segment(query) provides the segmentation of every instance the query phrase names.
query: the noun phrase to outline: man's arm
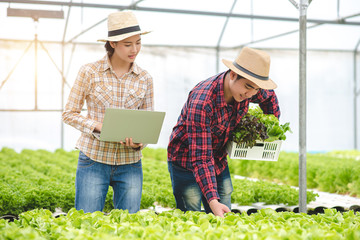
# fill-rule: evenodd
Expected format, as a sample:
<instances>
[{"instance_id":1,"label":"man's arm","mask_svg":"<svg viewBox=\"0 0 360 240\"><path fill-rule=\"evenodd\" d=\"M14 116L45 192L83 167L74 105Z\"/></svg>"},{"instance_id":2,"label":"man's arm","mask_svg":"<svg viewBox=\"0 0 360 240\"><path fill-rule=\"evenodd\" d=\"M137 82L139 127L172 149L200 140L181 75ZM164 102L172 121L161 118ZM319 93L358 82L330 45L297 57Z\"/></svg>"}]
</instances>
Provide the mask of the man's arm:
<instances>
[{"instance_id":1,"label":"man's arm","mask_svg":"<svg viewBox=\"0 0 360 240\"><path fill-rule=\"evenodd\" d=\"M189 159L192 165L195 178L203 194L208 202L214 199L220 199L217 190L216 176L212 148L209 111L211 112L210 106L205 106L200 103L195 102L191 102L188 107L187 122L186 124L187 128L189 147Z\"/></svg>"},{"instance_id":2,"label":"man's arm","mask_svg":"<svg viewBox=\"0 0 360 240\"><path fill-rule=\"evenodd\" d=\"M260 107L266 115L267 114L274 114L278 119L280 116L280 110L278 100L274 90L268 90L260 89L257 94L253 96L250 100L250 102L257 103L258 103Z\"/></svg>"},{"instance_id":3,"label":"man's arm","mask_svg":"<svg viewBox=\"0 0 360 240\"><path fill-rule=\"evenodd\" d=\"M212 141L210 125L210 120L209 114L211 114L211 108L208 106L203 106L195 104L189 104L189 109L187 123L187 128L189 144L189 156L193 167L193 171L195 178L213 213L217 216L223 217L225 212L230 212L230 209L225 205L219 202L220 197L217 191L216 173L215 171L213 154L212 149Z\"/></svg>"}]
</instances>

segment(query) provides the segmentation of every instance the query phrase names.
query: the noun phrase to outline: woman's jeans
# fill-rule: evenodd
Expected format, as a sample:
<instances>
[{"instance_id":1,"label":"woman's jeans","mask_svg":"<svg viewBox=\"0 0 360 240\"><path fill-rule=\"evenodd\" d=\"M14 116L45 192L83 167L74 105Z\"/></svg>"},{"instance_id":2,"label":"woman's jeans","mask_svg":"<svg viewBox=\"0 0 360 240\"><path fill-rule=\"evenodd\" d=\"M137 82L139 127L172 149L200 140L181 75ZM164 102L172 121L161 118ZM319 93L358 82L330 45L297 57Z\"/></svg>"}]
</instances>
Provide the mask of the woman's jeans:
<instances>
[{"instance_id":1,"label":"woman's jeans","mask_svg":"<svg viewBox=\"0 0 360 240\"><path fill-rule=\"evenodd\" d=\"M200 188L197 183L195 178L193 172L183 168L177 165L170 161L168 161L168 167L172 183L173 193L175 197L176 203L176 208L177 208L183 211L201 211L201 202L202 202L206 213L210 213L212 212L206 199L203 195ZM220 175L216 176L217 186L217 190L220 197L219 202L225 204L231 211L231 195L233 188L228 167L228 165Z\"/></svg>"},{"instance_id":2,"label":"woman's jeans","mask_svg":"<svg viewBox=\"0 0 360 240\"><path fill-rule=\"evenodd\" d=\"M83 153L80 151L79 156L75 184L76 191L75 196L75 208L78 210L82 209L86 212L102 211L104 207L105 201L109 186L113 186L113 197L114 207L117 209L127 209L131 213L135 213L140 210L140 204L141 200L143 176L141 160L137 163L124 165L109 165L93 161Z\"/></svg>"}]
</instances>

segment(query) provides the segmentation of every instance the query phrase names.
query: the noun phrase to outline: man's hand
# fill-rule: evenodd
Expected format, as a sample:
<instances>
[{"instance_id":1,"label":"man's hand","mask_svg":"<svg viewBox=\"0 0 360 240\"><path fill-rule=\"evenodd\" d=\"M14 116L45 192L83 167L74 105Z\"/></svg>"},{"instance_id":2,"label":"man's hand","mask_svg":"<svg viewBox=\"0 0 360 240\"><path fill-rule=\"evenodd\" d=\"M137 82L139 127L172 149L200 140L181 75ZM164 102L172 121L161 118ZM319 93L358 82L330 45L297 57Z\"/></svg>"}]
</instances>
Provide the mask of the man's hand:
<instances>
[{"instance_id":1,"label":"man's hand","mask_svg":"<svg viewBox=\"0 0 360 240\"><path fill-rule=\"evenodd\" d=\"M225 205L217 201L219 200L216 199L214 199L210 201L209 204L210 207L215 216L217 216L224 217L224 213L230 212L230 209Z\"/></svg>"},{"instance_id":2,"label":"man's hand","mask_svg":"<svg viewBox=\"0 0 360 240\"><path fill-rule=\"evenodd\" d=\"M140 148L144 145L141 143L133 143L132 138L126 138L125 141L126 142L120 141L121 144L126 146L129 147L130 147L136 150L140 150Z\"/></svg>"}]
</instances>

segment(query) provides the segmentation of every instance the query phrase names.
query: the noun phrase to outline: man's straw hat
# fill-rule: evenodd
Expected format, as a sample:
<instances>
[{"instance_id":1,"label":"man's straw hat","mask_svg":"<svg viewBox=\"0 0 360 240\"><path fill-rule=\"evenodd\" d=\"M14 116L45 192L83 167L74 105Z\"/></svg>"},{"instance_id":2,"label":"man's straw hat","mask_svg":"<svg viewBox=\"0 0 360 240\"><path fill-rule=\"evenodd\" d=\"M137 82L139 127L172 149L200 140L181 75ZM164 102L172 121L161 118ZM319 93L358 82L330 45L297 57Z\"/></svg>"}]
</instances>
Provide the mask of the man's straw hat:
<instances>
[{"instance_id":1,"label":"man's straw hat","mask_svg":"<svg viewBox=\"0 0 360 240\"><path fill-rule=\"evenodd\" d=\"M232 62L228 60L222 59L222 62L230 69L241 76L251 81L263 89L274 89L278 86L269 78L270 62L270 56L263 51L246 47L244 47L239 54L236 60Z\"/></svg>"},{"instance_id":2,"label":"man's straw hat","mask_svg":"<svg viewBox=\"0 0 360 240\"><path fill-rule=\"evenodd\" d=\"M109 41L120 41L129 37L139 34L146 34L150 32L151 31L142 31L139 26L138 22L134 14L130 11L120 11L122 12L117 12L109 14L108 19L108 37L104 39L99 39L98 41L104 42Z\"/></svg>"}]
</instances>

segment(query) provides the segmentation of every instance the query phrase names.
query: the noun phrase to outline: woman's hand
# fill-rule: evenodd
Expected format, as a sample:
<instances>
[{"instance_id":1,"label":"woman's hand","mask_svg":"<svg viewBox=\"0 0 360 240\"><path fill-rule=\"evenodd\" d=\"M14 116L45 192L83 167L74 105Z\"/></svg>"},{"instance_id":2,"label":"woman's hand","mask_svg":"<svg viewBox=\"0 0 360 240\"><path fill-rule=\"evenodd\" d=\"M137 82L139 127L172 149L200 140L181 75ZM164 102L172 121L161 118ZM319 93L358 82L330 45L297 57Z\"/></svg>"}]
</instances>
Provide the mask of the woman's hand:
<instances>
[{"instance_id":1,"label":"woman's hand","mask_svg":"<svg viewBox=\"0 0 360 240\"><path fill-rule=\"evenodd\" d=\"M130 147L136 150L140 150L140 148L144 145L141 143L133 143L132 138L126 138L125 141L126 142L120 141L120 144L124 145L128 147Z\"/></svg>"},{"instance_id":2,"label":"woman's hand","mask_svg":"<svg viewBox=\"0 0 360 240\"><path fill-rule=\"evenodd\" d=\"M102 123L98 123L95 128L94 131L95 132L99 132L100 134L102 127Z\"/></svg>"}]
</instances>

